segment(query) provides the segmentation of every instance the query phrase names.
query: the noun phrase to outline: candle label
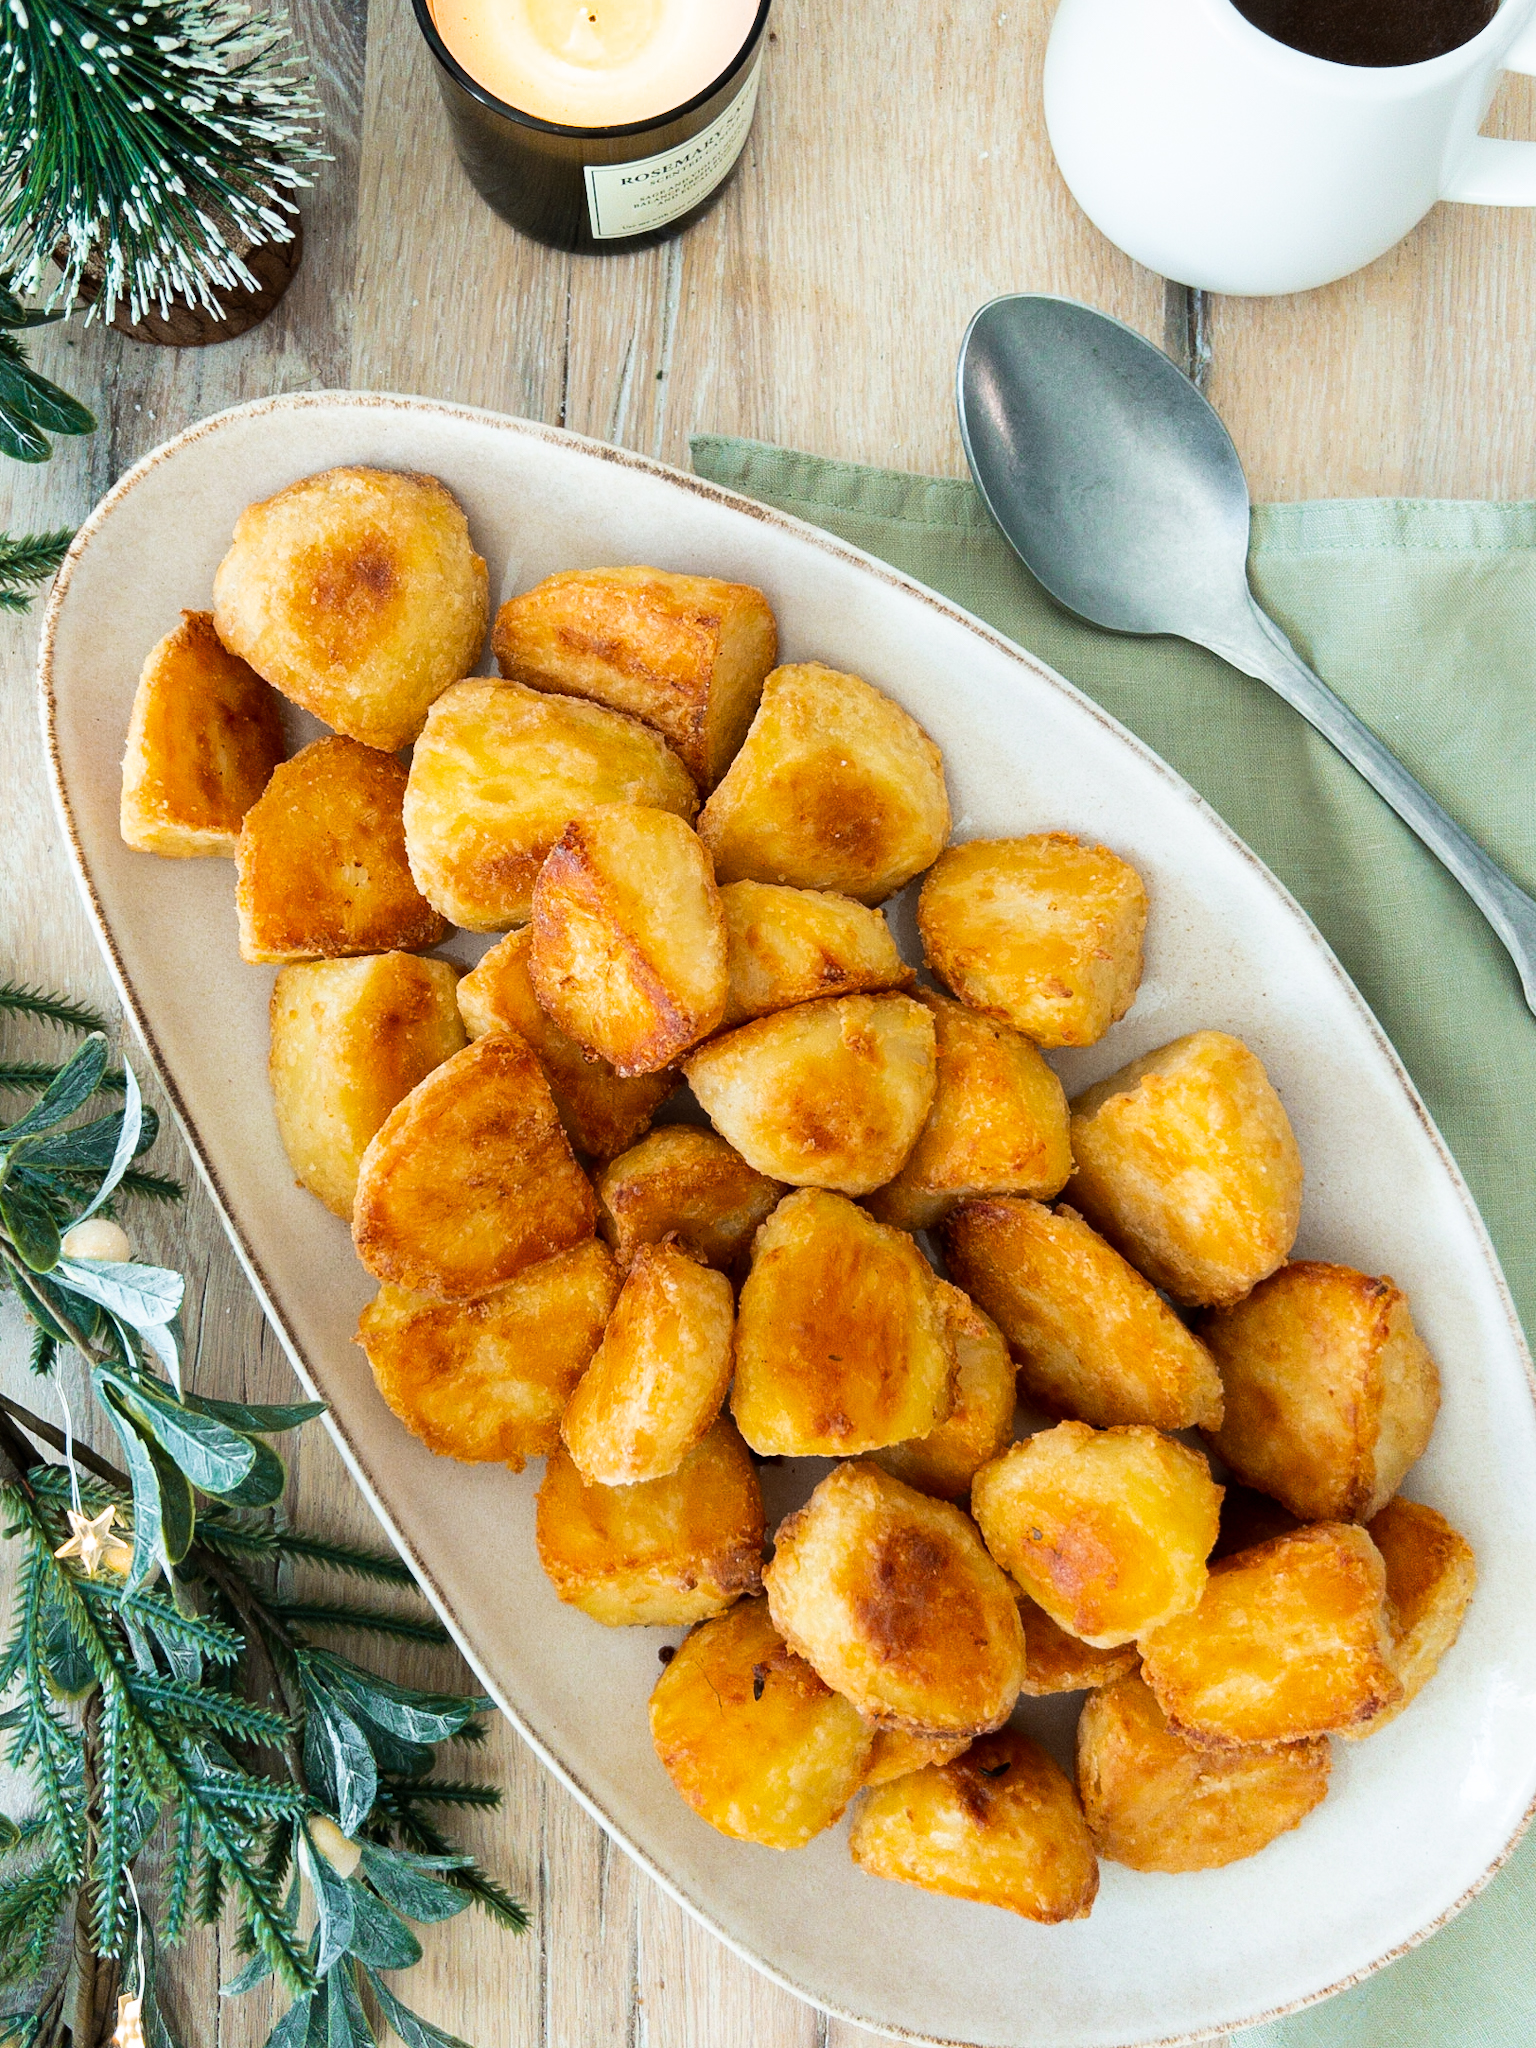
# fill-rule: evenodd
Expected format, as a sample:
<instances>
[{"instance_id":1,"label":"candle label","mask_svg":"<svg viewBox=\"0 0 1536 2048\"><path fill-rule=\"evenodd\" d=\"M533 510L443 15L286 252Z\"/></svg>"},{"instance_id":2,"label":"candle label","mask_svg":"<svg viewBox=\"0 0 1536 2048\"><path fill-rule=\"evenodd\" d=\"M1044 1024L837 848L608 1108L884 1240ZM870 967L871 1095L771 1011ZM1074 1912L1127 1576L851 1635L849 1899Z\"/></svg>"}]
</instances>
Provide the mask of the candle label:
<instances>
[{"instance_id":1,"label":"candle label","mask_svg":"<svg viewBox=\"0 0 1536 2048\"><path fill-rule=\"evenodd\" d=\"M745 144L757 100L760 67L755 64L737 97L710 125L684 143L654 156L622 164L584 168L591 229L594 239L612 239L653 231L681 217L717 188L733 168Z\"/></svg>"}]
</instances>

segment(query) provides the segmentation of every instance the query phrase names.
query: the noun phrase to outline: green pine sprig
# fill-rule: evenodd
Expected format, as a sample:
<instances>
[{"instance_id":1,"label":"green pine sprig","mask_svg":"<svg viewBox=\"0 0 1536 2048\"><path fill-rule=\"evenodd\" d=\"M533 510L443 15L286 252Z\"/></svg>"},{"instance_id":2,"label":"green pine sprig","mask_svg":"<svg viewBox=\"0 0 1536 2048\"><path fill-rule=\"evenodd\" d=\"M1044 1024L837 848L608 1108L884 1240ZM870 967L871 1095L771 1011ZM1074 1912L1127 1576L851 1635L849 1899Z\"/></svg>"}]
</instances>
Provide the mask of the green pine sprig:
<instances>
[{"instance_id":1,"label":"green pine sprig","mask_svg":"<svg viewBox=\"0 0 1536 2048\"><path fill-rule=\"evenodd\" d=\"M19 536L0 533L0 612L23 613L29 608L37 587L48 580L60 566L73 538L72 530L65 528L45 533ZM6 423L0 406L0 447L4 447L7 439Z\"/></svg>"}]
</instances>

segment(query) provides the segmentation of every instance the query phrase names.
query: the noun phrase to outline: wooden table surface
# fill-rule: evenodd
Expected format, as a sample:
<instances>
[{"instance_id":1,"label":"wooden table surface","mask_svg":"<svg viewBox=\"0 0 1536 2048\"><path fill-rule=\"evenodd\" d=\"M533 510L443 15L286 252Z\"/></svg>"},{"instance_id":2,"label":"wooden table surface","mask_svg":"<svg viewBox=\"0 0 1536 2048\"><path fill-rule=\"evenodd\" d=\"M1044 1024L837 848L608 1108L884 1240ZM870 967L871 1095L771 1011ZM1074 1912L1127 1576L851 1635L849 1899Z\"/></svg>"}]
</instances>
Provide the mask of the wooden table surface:
<instances>
[{"instance_id":1,"label":"wooden table surface","mask_svg":"<svg viewBox=\"0 0 1536 2048\"><path fill-rule=\"evenodd\" d=\"M519 239L482 206L451 157L428 60L403 0L294 0L296 33L322 81L331 157L304 198L306 253L298 280L269 322L244 339L202 351L155 350L74 321L34 341L35 360L99 412L100 430L33 472L5 465L0 520L14 531L74 522L138 455L205 413L270 391L351 386L438 395L556 423L685 465L690 432L740 433L851 459L948 474L964 473L950 396L955 348L975 306L1003 290L1044 289L1085 299L1182 348L1187 297L1123 258L1080 216L1053 169L1038 106L1050 0L873 8L777 0L759 111L740 174L720 205L683 239L633 256L568 258ZM1441 206L1405 243L1366 272L1312 296L1210 305L1210 393L1234 433L1258 498L1342 495L1536 496L1536 214ZM843 2048L869 2039L780 1993L701 1930L638 1872L501 1724L486 1754L506 1804L469 1832L533 1912L531 1932L515 1939L468 1915L429 1933L427 1958L407 1979L412 2004L481 2048ZM35 617L3 625L0 970L112 1005L52 815L31 701ZM280 1398L292 1380L201 1191L181 1211L140 1228L140 1248L187 1271L194 1381L219 1394ZM230 1959L212 1939L189 1945L174 1965L174 2001L189 2045L261 2043L270 2020L263 1992L232 2004L216 1998ZM295 1458L297 1516L338 1533L365 1534L370 1521L327 1438L311 1428ZM1508 81L1489 124L1494 132L1535 133L1530 81ZM24 1346L14 1318L0 1324L4 1381L27 1399ZM458 1682L446 1652L395 1664ZM192 1179L174 1133L157 1158Z\"/></svg>"}]
</instances>

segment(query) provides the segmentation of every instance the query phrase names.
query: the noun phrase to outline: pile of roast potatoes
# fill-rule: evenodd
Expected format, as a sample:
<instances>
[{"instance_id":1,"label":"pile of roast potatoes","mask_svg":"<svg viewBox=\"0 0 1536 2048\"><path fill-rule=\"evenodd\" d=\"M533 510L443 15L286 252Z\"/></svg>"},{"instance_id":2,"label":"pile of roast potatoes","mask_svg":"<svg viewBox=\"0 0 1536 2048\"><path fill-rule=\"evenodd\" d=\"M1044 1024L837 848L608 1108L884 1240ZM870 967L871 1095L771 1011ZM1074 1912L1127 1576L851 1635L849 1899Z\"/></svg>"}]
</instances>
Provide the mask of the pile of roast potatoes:
<instances>
[{"instance_id":1,"label":"pile of roast potatoes","mask_svg":"<svg viewBox=\"0 0 1536 2048\"><path fill-rule=\"evenodd\" d=\"M1436 1418L1439 1376L1393 1280L1290 1255L1299 1220L1303 1167L1284 1107L1255 1053L1218 1027L1141 1056L1070 1103L1041 1049L1089 1046L1131 1008L1140 976L1147 890L1125 859L1057 830L953 846L941 754L910 714L866 680L812 662L778 666L775 616L755 587L634 566L559 573L501 605L492 633L498 676L473 676L488 626L487 575L457 501L434 477L346 467L303 479L240 515L206 613L189 613L147 657L127 739L121 825L130 846L164 856L234 856L241 955L274 964L270 1072L278 1126L298 1182L344 1219L378 1291L357 1332L385 1402L434 1452L466 1461L546 1460L536 1508L539 1556L557 1595L603 1625L690 1629L662 1658L649 1716L660 1763L698 1816L730 1837L799 1848L854 1807L849 1848L862 1870L1055 1923L1090 1912L1102 1856L1143 1871L1205 1870L1260 1852L1325 1798L1333 1737L1367 1738L1416 1696L1455 1637L1475 1581L1471 1548L1436 1511L1397 1495ZM1074 1783L1018 1723L1020 1698L1082 1693ZM802 1456L836 1461L765 1546L761 1462ZM916 879L925 980L904 963L879 906ZM278 692L332 729L286 759ZM500 936L469 973L432 953L454 929Z\"/></svg>"}]
</instances>

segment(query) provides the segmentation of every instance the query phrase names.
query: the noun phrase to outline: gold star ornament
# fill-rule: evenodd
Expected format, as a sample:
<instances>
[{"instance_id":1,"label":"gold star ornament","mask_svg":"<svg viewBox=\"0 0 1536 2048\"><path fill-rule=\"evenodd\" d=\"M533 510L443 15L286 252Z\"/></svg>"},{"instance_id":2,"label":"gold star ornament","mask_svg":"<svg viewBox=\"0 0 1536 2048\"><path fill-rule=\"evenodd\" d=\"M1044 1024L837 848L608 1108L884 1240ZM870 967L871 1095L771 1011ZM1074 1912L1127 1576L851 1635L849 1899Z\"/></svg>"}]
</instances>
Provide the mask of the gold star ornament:
<instances>
[{"instance_id":1,"label":"gold star ornament","mask_svg":"<svg viewBox=\"0 0 1536 2048\"><path fill-rule=\"evenodd\" d=\"M97 1517L89 1518L71 1509L66 1512L72 1535L53 1554L58 1559L78 1558L87 1578L95 1578L102 1566L119 1575L125 1575L131 1565L133 1553L131 1544L111 1533L117 1512L116 1507L109 1504Z\"/></svg>"}]
</instances>

